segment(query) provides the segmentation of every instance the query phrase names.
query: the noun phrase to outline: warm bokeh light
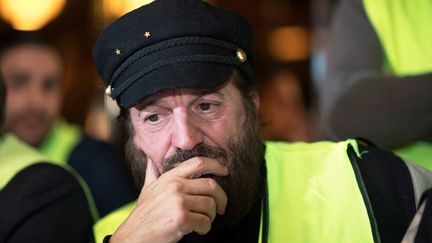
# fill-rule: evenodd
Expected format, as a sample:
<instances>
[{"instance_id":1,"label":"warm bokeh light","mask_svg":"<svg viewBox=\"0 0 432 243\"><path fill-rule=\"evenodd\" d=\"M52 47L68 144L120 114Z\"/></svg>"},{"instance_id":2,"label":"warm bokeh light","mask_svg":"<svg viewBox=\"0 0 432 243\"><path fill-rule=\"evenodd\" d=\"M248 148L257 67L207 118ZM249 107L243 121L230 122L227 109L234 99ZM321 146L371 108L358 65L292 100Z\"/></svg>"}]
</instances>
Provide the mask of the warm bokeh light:
<instances>
[{"instance_id":1,"label":"warm bokeh light","mask_svg":"<svg viewBox=\"0 0 432 243\"><path fill-rule=\"evenodd\" d=\"M104 12L112 17L116 18L121 16L128 12L129 12L143 5L153 2L155 0L104 0L103 2L103 6Z\"/></svg>"},{"instance_id":2,"label":"warm bokeh light","mask_svg":"<svg viewBox=\"0 0 432 243\"><path fill-rule=\"evenodd\" d=\"M308 58L310 54L310 40L309 33L304 27L298 26L286 26L272 29L269 33L267 37L266 44L268 50L271 57L279 61L299 61L304 60Z\"/></svg>"},{"instance_id":3,"label":"warm bokeh light","mask_svg":"<svg viewBox=\"0 0 432 243\"><path fill-rule=\"evenodd\" d=\"M0 0L0 14L3 19L11 24L13 28L20 30L24 30L28 31L33 30L38 30L57 17L65 7L66 0Z\"/></svg>"}]
</instances>

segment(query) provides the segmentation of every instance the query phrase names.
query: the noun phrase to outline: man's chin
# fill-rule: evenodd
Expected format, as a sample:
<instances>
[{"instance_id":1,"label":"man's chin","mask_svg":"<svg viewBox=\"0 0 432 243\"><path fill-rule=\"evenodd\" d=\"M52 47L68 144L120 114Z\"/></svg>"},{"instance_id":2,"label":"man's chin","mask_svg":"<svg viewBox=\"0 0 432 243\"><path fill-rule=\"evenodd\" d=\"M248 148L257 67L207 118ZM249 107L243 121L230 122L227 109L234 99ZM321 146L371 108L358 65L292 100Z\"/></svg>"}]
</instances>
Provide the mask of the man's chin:
<instances>
[{"instance_id":1,"label":"man's chin","mask_svg":"<svg viewBox=\"0 0 432 243\"><path fill-rule=\"evenodd\" d=\"M38 131L19 132L13 132L20 140L32 146L37 147L42 143L46 135L45 133L40 132L40 130Z\"/></svg>"}]
</instances>

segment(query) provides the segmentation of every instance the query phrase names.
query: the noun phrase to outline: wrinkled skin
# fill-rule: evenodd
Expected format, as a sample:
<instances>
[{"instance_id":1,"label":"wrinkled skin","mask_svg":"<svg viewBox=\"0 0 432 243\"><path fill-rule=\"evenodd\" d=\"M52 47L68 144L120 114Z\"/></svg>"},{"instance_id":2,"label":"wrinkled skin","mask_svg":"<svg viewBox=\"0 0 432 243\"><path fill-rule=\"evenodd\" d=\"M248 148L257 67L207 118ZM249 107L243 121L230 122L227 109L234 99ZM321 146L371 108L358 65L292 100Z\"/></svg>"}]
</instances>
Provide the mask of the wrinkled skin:
<instances>
[{"instance_id":1,"label":"wrinkled skin","mask_svg":"<svg viewBox=\"0 0 432 243\"><path fill-rule=\"evenodd\" d=\"M257 194L260 156L259 149L253 149L262 145L256 132L249 136L245 130L256 131L255 126L247 126L247 116L241 95L232 82L227 82L221 89L212 92L204 93L188 89L171 90L156 94L130 109L130 116L133 133L132 140L136 150L143 157L141 161L146 163L145 181L136 207L125 222L117 229L110 242L176 242L189 233L205 234L209 232L217 215L233 214L225 223L236 221L249 210ZM234 156L242 150L248 151L249 157ZM183 151L199 151L202 146L209 148L203 152L180 152ZM251 162L240 169L235 165L247 163ZM259 104L255 95L255 105ZM234 212L228 212L234 207ZM241 199L236 201L236 196ZM249 184L248 178L252 178Z\"/></svg>"}]
</instances>

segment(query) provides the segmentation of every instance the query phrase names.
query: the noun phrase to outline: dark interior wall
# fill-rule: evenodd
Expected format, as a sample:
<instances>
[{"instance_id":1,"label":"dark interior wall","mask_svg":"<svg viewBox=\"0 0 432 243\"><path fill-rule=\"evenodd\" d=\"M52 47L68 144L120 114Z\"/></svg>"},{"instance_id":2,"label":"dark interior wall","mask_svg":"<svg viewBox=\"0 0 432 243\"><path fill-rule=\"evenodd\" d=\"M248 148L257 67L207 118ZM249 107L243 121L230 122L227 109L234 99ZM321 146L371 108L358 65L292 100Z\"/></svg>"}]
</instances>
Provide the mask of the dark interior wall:
<instances>
[{"instance_id":1,"label":"dark interior wall","mask_svg":"<svg viewBox=\"0 0 432 243\"><path fill-rule=\"evenodd\" d=\"M281 26L300 26L311 31L310 1L308 0L217 0L213 0L215 4L227 9L230 9L239 14L247 18L253 26L255 34L255 45L257 57L256 72L255 76L257 83L264 82L268 76L277 71L283 69L287 69L291 71L299 78L303 91L304 102L308 107L311 102L312 96L310 69L310 58L302 60L289 62L276 60L270 56L266 46L267 37L269 33L273 28Z\"/></svg>"}]
</instances>

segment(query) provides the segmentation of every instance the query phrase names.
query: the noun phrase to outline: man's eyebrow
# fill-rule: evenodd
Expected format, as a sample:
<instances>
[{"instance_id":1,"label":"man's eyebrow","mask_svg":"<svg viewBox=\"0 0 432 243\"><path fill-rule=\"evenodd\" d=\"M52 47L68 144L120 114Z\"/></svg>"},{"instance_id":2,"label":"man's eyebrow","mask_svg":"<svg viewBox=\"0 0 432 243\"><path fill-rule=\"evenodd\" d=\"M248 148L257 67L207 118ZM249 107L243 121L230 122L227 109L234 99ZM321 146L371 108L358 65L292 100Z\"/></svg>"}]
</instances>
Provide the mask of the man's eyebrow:
<instances>
[{"instance_id":1,"label":"man's eyebrow","mask_svg":"<svg viewBox=\"0 0 432 243\"><path fill-rule=\"evenodd\" d=\"M223 99L226 97L226 94L220 90L199 90L195 93L200 97L201 97L209 95L215 95L220 98Z\"/></svg>"},{"instance_id":2,"label":"man's eyebrow","mask_svg":"<svg viewBox=\"0 0 432 243\"><path fill-rule=\"evenodd\" d=\"M215 95L221 99L225 99L226 96L227 95L219 90L194 90L190 92L192 93L191 94L198 96L199 98L204 96L211 95ZM156 103L156 102L161 98L156 96L153 96L146 98L141 101L136 105L136 109L141 110Z\"/></svg>"},{"instance_id":3,"label":"man's eyebrow","mask_svg":"<svg viewBox=\"0 0 432 243\"><path fill-rule=\"evenodd\" d=\"M157 98L153 97L154 98L150 97L141 101L136 105L136 109L138 110L142 110L147 107L152 105L156 102Z\"/></svg>"},{"instance_id":4,"label":"man's eyebrow","mask_svg":"<svg viewBox=\"0 0 432 243\"><path fill-rule=\"evenodd\" d=\"M12 79L12 81L16 81L15 79L18 77L22 79L24 79L23 78L27 80L30 79L31 74L30 73L30 72L24 69L18 68L10 68L10 71L7 77Z\"/></svg>"}]
</instances>

